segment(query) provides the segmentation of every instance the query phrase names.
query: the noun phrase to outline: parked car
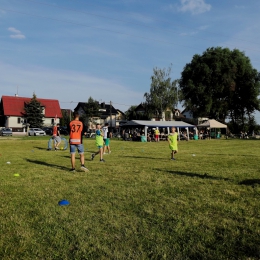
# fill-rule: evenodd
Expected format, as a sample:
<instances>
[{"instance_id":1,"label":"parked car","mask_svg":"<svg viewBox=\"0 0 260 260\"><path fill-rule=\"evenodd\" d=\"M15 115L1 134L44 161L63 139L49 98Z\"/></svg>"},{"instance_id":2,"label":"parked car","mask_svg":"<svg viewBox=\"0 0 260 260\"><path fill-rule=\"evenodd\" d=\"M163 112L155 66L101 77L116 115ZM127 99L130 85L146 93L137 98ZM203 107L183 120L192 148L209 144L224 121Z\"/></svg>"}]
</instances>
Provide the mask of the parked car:
<instances>
[{"instance_id":1,"label":"parked car","mask_svg":"<svg viewBox=\"0 0 260 260\"><path fill-rule=\"evenodd\" d=\"M68 127L60 127L60 129L59 130L61 135L63 135L67 136L69 134L67 128Z\"/></svg>"},{"instance_id":2,"label":"parked car","mask_svg":"<svg viewBox=\"0 0 260 260\"><path fill-rule=\"evenodd\" d=\"M30 130L29 128L28 135L30 136L34 135L35 136L45 136L46 135L45 131L44 131L40 128L31 128Z\"/></svg>"},{"instance_id":3,"label":"parked car","mask_svg":"<svg viewBox=\"0 0 260 260\"><path fill-rule=\"evenodd\" d=\"M12 129L10 128L2 128L0 131L0 135L3 136L12 136Z\"/></svg>"},{"instance_id":4,"label":"parked car","mask_svg":"<svg viewBox=\"0 0 260 260\"><path fill-rule=\"evenodd\" d=\"M42 130L44 130L47 136L48 135L52 135L53 131L52 127L43 127Z\"/></svg>"}]
</instances>

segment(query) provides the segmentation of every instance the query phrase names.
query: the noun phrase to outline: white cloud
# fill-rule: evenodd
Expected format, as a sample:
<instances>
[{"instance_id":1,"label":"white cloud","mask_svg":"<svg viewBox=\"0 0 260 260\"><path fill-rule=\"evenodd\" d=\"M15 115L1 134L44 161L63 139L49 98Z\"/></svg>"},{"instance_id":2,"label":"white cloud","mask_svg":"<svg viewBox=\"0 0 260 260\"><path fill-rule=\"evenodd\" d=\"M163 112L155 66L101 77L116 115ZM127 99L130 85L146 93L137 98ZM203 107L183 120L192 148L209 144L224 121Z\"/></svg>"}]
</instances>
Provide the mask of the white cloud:
<instances>
[{"instance_id":1,"label":"white cloud","mask_svg":"<svg viewBox=\"0 0 260 260\"><path fill-rule=\"evenodd\" d=\"M181 7L178 8L179 11L184 12L191 12L193 14L198 14L206 12L210 10L211 9L211 5L204 2L206 1L203 0L181 0Z\"/></svg>"},{"instance_id":2,"label":"white cloud","mask_svg":"<svg viewBox=\"0 0 260 260\"><path fill-rule=\"evenodd\" d=\"M14 35L10 35L10 38L19 39L25 39L25 36L21 34L16 34Z\"/></svg>"},{"instance_id":3,"label":"white cloud","mask_svg":"<svg viewBox=\"0 0 260 260\"><path fill-rule=\"evenodd\" d=\"M9 31L14 33L19 34L22 32L18 30L13 27L9 27L8 29Z\"/></svg>"},{"instance_id":4,"label":"white cloud","mask_svg":"<svg viewBox=\"0 0 260 260\"><path fill-rule=\"evenodd\" d=\"M10 37L10 38L17 39L24 39L26 38L25 35L22 34L21 31L20 31L13 27L9 27L8 30L9 31L15 34L11 34Z\"/></svg>"}]
</instances>

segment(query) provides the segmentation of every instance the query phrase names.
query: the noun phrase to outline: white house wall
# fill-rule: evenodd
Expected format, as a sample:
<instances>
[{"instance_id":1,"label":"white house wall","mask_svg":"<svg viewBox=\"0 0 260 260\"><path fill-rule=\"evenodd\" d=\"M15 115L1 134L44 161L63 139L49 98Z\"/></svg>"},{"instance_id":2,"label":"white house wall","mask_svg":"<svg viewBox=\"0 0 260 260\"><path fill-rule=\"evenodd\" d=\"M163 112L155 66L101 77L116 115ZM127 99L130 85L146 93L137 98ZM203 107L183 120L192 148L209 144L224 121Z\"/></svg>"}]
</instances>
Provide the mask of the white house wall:
<instances>
[{"instance_id":1,"label":"white house wall","mask_svg":"<svg viewBox=\"0 0 260 260\"><path fill-rule=\"evenodd\" d=\"M16 116L7 116L6 118L5 127L14 128L23 128L26 126L23 123L24 118ZM52 124L53 120L56 124L60 123L60 119L57 118L55 122L55 118L44 118L43 125L46 126L50 126L54 125ZM18 118L20 118L20 123L18 123Z\"/></svg>"}]
</instances>

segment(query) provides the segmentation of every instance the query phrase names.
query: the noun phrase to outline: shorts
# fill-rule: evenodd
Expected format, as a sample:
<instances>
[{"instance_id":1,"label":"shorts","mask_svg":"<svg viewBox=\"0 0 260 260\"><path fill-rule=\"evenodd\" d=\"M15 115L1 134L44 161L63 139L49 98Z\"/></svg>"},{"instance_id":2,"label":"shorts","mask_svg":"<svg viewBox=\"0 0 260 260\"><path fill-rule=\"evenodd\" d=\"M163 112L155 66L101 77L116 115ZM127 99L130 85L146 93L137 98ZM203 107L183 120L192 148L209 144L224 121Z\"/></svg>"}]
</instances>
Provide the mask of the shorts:
<instances>
[{"instance_id":1,"label":"shorts","mask_svg":"<svg viewBox=\"0 0 260 260\"><path fill-rule=\"evenodd\" d=\"M83 154L84 152L84 148L83 144L70 144L70 153L72 154L76 153L76 149L77 150L79 154Z\"/></svg>"},{"instance_id":2,"label":"shorts","mask_svg":"<svg viewBox=\"0 0 260 260\"><path fill-rule=\"evenodd\" d=\"M59 136L55 136L53 137L56 143L62 142L61 141L61 137Z\"/></svg>"},{"instance_id":3,"label":"shorts","mask_svg":"<svg viewBox=\"0 0 260 260\"><path fill-rule=\"evenodd\" d=\"M104 138L105 146L109 146L110 142L110 138L106 138L105 140Z\"/></svg>"},{"instance_id":4,"label":"shorts","mask_svg":"<svg viewBox=\"0 0 260 260\"><path fill-rule=\"evenodd\" d=\"M103 145L97 145L98 149L104 148L103 147Z\"/></svg>"}]
</instances>

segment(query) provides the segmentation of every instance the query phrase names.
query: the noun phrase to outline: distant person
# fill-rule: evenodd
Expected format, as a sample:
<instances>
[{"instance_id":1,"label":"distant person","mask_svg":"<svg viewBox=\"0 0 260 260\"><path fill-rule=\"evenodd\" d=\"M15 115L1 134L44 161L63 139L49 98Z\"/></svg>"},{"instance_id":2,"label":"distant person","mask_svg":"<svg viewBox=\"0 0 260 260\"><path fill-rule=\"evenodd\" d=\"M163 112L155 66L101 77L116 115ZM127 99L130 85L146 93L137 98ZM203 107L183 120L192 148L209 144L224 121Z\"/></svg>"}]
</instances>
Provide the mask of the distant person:
<instances>
[{"instance_id":1,"label":"distant person","mask_svg":"<svg viewBox=\"0 0 260 260\"><path fill-rule=\"evenodd\" d=\"M171 133L169 134L167 139L169 144L169 147L171 151L171 160L175 160L174 154L175 155L178 151L178 143L177 139L178 135L176 131L176 128L174 127L171 128Z\"/></svg>"},{"instance_id":2,"label":"distant person","mask_svg":"<svg viewBox=\"0 0 260 260\"><path fill-rule=\"evenodd\" d=\"M59 150L59 146L61 142L60 132L59 128L59 124L54 124L53 129L53 133L52 133L54 141L54 143L55 151Z\"/></svg>"},{"instance_id":3,"label":"distant person","mask_svg":"<svg viewBox=\"0 0 260 260\"><path fill-rule=\"evenodd\" d=\"M158 142L159 140L159 136L160 132L157 127L155 130L155 141Z\"/></svg>"},{"instance_id":4,"label":"distant person","mask_svg":"<svg viewBox=\"0 0 260 260\"><path fill-rule=\"evenodd\" d=\"M111 153L110 144L110 138L112 135L112 134L109 130L109 126L107 122L103 128L102 127L103 135L104 143L105 143L104 145L103 154L110 154ZM106 152L107 149L107 153Z\"/></svg>"},{"instance_id":5,"label":"distant person","mask_svg":"<svg viewBox=\"0 0 260 260\"><path fill-rule=\"evenodd\" d=\"M93 160L96 155L99 154L100 154L100 162L105 162L105 160L103 158L103 133L101 129L101 125L99 123L97 124L96 125L96 129L97 129L95 133L96 133L96 145L98 149L98 151L97 152L92 154L91 159Z\"/></svg>"},{"instance_id":6,"label":"distant person","mask_svg":"<svg viewBox=\"0 0 260 260\"><path fill-rule=\"evenodd\" d=\"M80 156L81 170L82 170L86 172L89 170L85 167L84 162L84 147L82 141L83 134L86 134L86 130L81 121L79 121L79 115L78 111L73 113L74 117L74 121L73 119L69 124L69 129L70 137L69 141L70 145L71 163L72 168L71 168L70 172L75 172L75 155L77 149L78 153Z\"/></svg>"}]
</instances>

